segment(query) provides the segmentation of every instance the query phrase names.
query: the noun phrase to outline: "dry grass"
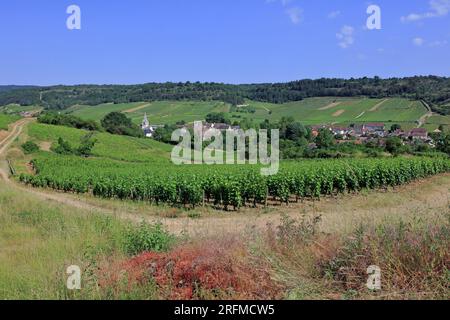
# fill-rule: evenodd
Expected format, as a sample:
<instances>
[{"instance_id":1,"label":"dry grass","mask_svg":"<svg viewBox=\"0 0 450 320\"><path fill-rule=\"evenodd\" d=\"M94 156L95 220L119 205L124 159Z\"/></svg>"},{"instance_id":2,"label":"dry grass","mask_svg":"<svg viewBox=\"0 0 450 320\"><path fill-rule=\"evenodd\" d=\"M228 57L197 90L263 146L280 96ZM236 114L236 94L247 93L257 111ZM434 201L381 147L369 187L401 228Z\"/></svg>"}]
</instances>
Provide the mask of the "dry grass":
<instances>
[{"instance_id":1,"label":"dry grass","mask_svg":"<svg viewBox=\"0 0 450 320\"><path fill-rule=\"evenodd\" d=\"M335 107L341 104L341 102L333 102L335 103L331 103L328 105L320 108L317 110L323 111L334 108Z\"/></svg>"},{"instance_id":2,"label":"dry grass","mask_svg":"<svg viewBox=\"0 0 450 320\"><path fill-rule=\"evenodd\" d=\"M189 300L200 299L278 299L283 296L283 288L269 277L269 264L253 263L247 248L242 239L230 238L213 238L182 245L167 253L146 252L129 260L109 265L104 269L100 270L99 275L102 275L100 282L102 287L114 287L123 283L123 279L133 288L145 285L149 282L154 282L158 290L158 298L163 299Z\"/></svg>"},{"instance_id":3,"label":"dry grass","mask_svg":"<svg viewBox=\"0 0 450 320\"><path fill-rule=\"evenodd\" d=\"M338 117L346 112L346 110L342 109L343 110L339 110L334 113L333 114L332 116L334 117Z\"/></svg>"}]
</instances>

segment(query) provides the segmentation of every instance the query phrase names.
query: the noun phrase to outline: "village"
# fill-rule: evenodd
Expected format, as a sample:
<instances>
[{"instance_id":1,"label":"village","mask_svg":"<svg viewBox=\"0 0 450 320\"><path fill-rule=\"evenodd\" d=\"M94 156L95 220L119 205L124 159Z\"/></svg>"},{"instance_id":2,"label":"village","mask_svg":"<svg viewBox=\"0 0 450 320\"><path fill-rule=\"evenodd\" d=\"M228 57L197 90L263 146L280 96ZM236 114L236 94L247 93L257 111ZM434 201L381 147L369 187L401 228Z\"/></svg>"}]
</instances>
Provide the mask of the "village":
<instances>
[{"instance_id":1,"label":"village","mask_svg":"<svg viewBox=\"0 0 450 320\"><path fill-rule=\"evenodd\" d=\"M435 147L435 144L428 131L424 128L414 128L410 130L403 130L400 125L396 124L392 125L390 129L383 123L367 123L365 124L353 124L348 127L337 126L319 125L311 126L312 134L316 137L321 129L329 129L333 134L337 143L345 143L352 142L360 145L369 143L376 143L378 146L383 147L387 138L394 137L398 137L406 144L413 144L419 142L427 144L431 147ZM440 129L436 129L433 133L441 133Z\"/></svg>"},{"instance_id":2,"label":"village","mask_svg":"<svg viewBox=\"0 0 450 320\"><path fill-rule=\"evenodd\" d=\"M436 146L428 131L424 128L414 128L409 130L405 130L398 124L394 124L389 128L384 123L378 122L373 123L357 124L352 124L348 126L328 125L317 125L307 126L311 131L311 133L314 138L318 136L321 130L329 130L333 135L337 144L350 143L358 145L372 144L380 147L384 147L387 139L392 137L396 137L402 140L404 144L413 145L419 143L425 144L432 148ZM223 132L230 131L236 133L242 128L238 125L233 125L225 123L210 123L203 120L203 132L212 129L219 130ZM165 125L151 125L148 118L147 114L145 114L141 126L145 136L149 138L153 138L155 133L158 128L163 128ZM178 124L177 127L188 129L193 126L190 124ZM441 134L441 130L437 129L433 133ZM309 147L315 148L314 142Z\"/></svg>"}]
</instances>

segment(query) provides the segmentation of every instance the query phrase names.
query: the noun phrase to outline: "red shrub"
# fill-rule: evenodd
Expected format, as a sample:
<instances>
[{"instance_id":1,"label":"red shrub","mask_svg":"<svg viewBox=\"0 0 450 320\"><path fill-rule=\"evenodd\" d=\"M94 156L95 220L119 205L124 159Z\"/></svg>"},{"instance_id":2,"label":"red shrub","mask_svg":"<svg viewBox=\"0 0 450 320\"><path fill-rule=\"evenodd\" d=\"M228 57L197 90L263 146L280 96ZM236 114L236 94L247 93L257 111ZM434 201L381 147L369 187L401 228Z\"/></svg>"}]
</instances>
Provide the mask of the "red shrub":
<instances>
[{"instance_id":1,"label":"red shrub","mask_svg":"<svg viewBox=\"0 0 450 320\"><path fill-rule=\"evenodd\" d=\"M128 276L128 285L142 284L154 280L160 292L161 298L174 299L211 299L215 298L226 299L272 299L279 298L282 292L281 287L274 282L270 277L267 266L252 264L250 256L243 245L233 241L220 241L214 240L213 242L203 241L203 243L183 245L167 253L146 252L121 264L120 269ZM114 285L118 278L110 278L106 281L102 281L100 285Z\"/></svg>"}]
</instances>

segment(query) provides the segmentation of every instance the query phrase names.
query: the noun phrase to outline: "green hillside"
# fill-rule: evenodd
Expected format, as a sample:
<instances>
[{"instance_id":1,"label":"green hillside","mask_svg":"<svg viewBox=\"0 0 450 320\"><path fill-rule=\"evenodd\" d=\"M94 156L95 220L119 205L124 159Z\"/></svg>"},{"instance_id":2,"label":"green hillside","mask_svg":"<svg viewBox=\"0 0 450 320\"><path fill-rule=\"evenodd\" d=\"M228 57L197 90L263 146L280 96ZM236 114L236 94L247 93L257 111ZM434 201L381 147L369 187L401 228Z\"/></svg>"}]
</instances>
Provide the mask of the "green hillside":
<instances>
[{"instance_id":1,"label":"green hillside","mask_svg":"<svg viewBox=\"0 0 450 320\"><path fill-rule=\"evenodd\" d=\"M97 142L93 149L93 155L97 157L109 158L115 160L135 162L170 162L170 156L171 146L149 139L140 139L131 137L114 135L106 133L96 133L94 136ZM88 132L85 131L66 127L32 123L28 129L28 134L32 140L39 144L46 143L56 143L60 137L76 146L80 143L80 139Z\"/></svg>"},{"instance_id":2,"label":"green hillside","mask_svg":"<svg viewBox=\"0 0 450 320\"><path fill-rule=\"evenodd\" d=\"M199 101L159 101L150 103L143 102L139 103L117 104L104 104L96 106L76 106L69 108L66 112L74 115L86 120L92 120L99 121L107 114L111 112L125 112L137 125L141 122L146 112L151 118L153 124L162 124L175 123L179 121L191 122L204 119L207 114L213 112L229 112L230 106L222 102L212 101L207 102Z\"/></svg>"},{"instance_id":3,"label":"green hillside","mask_svg":"<svg viewBox=\"0 0 450 320\"><path fill-rule=\"evenodd\" d=\"M246 101L244 105L250 109L255 109L255 113L235 112L230 113L233 121L238 121L244 118L250 118L256 121L262 121L266 119L275 120L290 116L306 124L341 124L369 122L403 123L407 126L414 127L416 121L426 114L427 110L421 102L399 98L385 99L351 98L319 97L321 98L310 98L297 102L278 104L250 101ZM196 120L204 120L207 114L213 112L230 112L231 108L229 104L212 101L207 102L187 101L160 101L151 103L105 104L94 106L74 106L67 111L84 119L100 121L108 112L116 111L125 112L137 125L141 122L145 112L147 113L152 124L166 124L181 121L192 122Z\"/></svg>"},{"instance_id":4,"label":"green hillside","mask_svg":"<svg viewBox=\"0 0 450 320\"><path fill-rule=\"evenodd\" d=\"M8 125L18 120L19 118L18 116L14 116L3 114L0 113L0 130L6 130L8 129Z\"/></svg>"},{"instance_id":5,"label":"green hillside","mask_svg":"<svg viewBox=\"0 0 450 320\"><path fill-rule=\"evenodd\" d=\"M23 106L15 104L9 104L11 105L4 106L0 106L0 111L1 113L12 114L18 114L21 112L35 112L43 110L43 108L38 106L30 105L32 106Z\"/></svg>"}]
</instances>

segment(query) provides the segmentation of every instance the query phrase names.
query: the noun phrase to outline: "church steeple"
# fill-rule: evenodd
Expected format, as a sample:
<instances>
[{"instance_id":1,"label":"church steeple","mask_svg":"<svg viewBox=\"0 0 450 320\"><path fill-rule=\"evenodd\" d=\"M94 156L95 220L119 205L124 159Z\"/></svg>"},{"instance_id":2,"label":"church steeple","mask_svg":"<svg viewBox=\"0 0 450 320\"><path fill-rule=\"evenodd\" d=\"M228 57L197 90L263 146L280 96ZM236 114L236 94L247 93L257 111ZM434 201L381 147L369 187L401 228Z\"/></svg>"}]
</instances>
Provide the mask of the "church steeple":
<instances>
[{"instance_id":1,"label":"church steeple","mask_svg":"<svg viewBox=\"0 0 450 320\"><path fill-rule=\"evenodd\" d=\"M142 128L148 128L150 125L148 118L146 113L145 112L144 117L142 124Z\"/></svg>"}]
</instances>

